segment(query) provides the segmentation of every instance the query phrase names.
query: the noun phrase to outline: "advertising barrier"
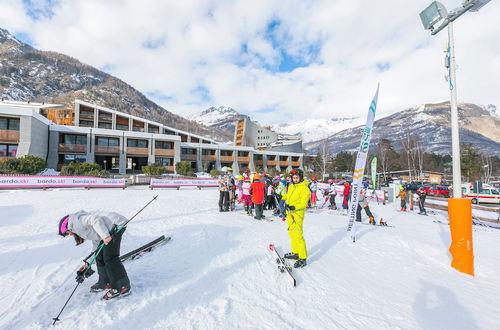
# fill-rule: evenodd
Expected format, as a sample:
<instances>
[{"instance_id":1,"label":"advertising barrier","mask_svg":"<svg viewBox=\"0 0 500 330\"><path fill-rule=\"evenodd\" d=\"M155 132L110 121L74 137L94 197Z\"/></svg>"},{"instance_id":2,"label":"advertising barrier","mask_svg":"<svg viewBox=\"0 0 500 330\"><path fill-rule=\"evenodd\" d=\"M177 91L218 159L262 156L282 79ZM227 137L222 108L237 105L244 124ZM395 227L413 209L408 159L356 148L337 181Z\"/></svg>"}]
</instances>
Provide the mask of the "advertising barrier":
<instances>
[{"instance_id":1,"label":"advertising barrier","mask_svg":"<svg viewBox=\"0 0 500 330\"><path fill-rule=\"evenodd\" d=\"M380 202L384 202L385 195L383 190L377 190L367 189L365 193L365 197L369 200L372 200ZM318 190L322 191L326 190L330 190L330 185L327 183L318 182ZM338 196L339 195L343 195L343 193L344 187L340 185L333 185L334 189Z\"/></svg>"},{"instance_id":2,"label":"advertising barrier","mask_svg":"<svg viewBox=\"0 0 500 330\"><path fill-rule=\"evenodd\" d=\"M4 176L0 175L0 189L32 188L60 188L69 187L73 188L77 187L84 188L126 188L126 179L117 179L93 177L80 177L58 176Z\"/></svg>"},{"instance_id":3,"label":"advertising barrier","mask_svg":"<svg viewBox=\"0 0 500 330\"><path fill-rule=\"evenodd\" d=\"M179 189L181 187L196 187L200 189L206 187L218 187L218 180L209 178L187 179L159 179L151 178L150 187L151 189L158 188L175 188Z\"/></svg>"}]
</instances>

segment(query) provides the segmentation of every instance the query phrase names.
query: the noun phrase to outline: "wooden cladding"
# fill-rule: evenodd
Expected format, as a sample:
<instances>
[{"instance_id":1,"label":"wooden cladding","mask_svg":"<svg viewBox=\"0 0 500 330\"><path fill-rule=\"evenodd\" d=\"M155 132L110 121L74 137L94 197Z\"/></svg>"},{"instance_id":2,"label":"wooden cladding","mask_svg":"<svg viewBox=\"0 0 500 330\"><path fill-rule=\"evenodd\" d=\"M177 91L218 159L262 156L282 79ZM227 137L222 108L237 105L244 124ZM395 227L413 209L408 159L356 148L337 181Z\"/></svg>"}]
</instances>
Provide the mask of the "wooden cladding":
<instances>
[{"instance_id":1,"label":"wooden cladding","mask_svg":"<svg viewBox=\"0 0 500 330\"><path fill-rule=\"evenodd\" d=\"M220 161L223 162L232 162L234 161L234 157L232 156L220 156Z\"/></svg>"},{"instance_id":2,"label":"wooden cladding","mask_svg":"<svg viewBox=\"0 0 500 330\"><path fill-rule=\"evenodd\" d=\"M95 148L95 153L98 154L98 153L103 154L119 154L120 152L120 147L118 146L104 146L96 145Z\"/></svg>"},{"instance_id":3,"label":"wooden cladding","mask_svg":"<svg viewBox=\"0 0 500 330\"><path fill-rule=\"evenodd\" d=\"M87 145L77 144L67 144L62 143L58 144L58 151L61 152L81 153L86 153L86 151Z\"/></svg>"},{"instance_id":4,"label":"wooden cladding","mask_svg":"<svg viewBox=\"0 0 500 330\"><path fill-rule=\"evenodd\" d=\"M20 137L19 132L18 130L0 130L0 141L14 142L18 142Z\"/></svg>"},{"instance_id":5,"label":"wooden cladding","mask_svg":"<svg viewBox=\"0 0 500 330\"><path fill-rule=\"evenodd\" d=\"M155 149L155 155L158 156L169 156L173 157L175 154L175 150L173 149Z\"/></svg>"},{"instance_id":6,"label":"wooden cladding","mask_svg":"<svg viewBox=\"0 0 500 330\"><path fill-rule=\"evenodd\" d=\"M143 148L131 147L127 147L126 151L127 155L131 155L146 156L148 155L149 148Z\"/></svg>"},{"instance_id":7,"label":"wooden cladding","mask_svg":"<svg viewBox=\"0 0 500 330\"><path fill-rule=\"evenodd\" d=\"M197 155L195 154L181 154L181 161L196 161L197 159Z\"/></svg>"}]
</instances>

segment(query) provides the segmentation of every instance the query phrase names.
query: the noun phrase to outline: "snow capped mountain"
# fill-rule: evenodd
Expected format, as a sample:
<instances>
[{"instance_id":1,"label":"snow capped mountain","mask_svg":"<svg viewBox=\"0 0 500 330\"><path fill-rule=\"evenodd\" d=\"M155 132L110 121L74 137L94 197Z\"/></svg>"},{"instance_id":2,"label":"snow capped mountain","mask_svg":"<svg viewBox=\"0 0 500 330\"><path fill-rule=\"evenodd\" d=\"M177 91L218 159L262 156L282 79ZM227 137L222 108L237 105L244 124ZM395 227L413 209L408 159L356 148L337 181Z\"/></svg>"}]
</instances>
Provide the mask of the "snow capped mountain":
<instances>
[{"instance_id":1,"label":"snow capped mountain","mask_svg":"<svg viewBox=\"0 0 500 330\"><path fill-rule=\"evenodd\" d=\"M380 139L388 139L392 141L395 148L400 150L403 137L408 133L419 138L426 152L445 154L451 154L450 106L448 102L433 104L426 104L398 112L384 118L379 118L375 120L371 144L374 148ZM469 103L462 103L458 105L460 132L460 142L478 147L484 152L493 155L500 156L500 117L491 114L492 107L488 108ZM335 154L341 151L356 151L359 145L359 140L363 126L357 126L336 133L327 140L330 154ZM324 139L308 143L304 146L308 153L315 154L322 143Z\"/></svg>"},{"instance_id":2,"label":"snow capped mountain","mask_svg":"<svg viewBox=\"0 0 500 330\"><path fill-rule=\"evenodd\" d=\"M279 133L294 135L300 133L304 142L310 142L320 140L346 129L362 125L366 119L359 117L354 117L352 118L344 118L320 119L322 118L314 119L308 119L290 123L278 124L271 126L273 130Z\"/></svg>"},{"instance_id":3,"label":"snow capped mountain","mask_svg":"<svg viewBox=\"0 0 500 330\"><path fill-rule=\"evenodd\" d=\"M198 113L192 114L186 117L188 119L196 122L203 125L216 128L227 130L232 134L234 134L235 122L241 119L248 118L248 116L239 113L231 107L221 106L217 107L211 107Z\"/></svg>"}]
</instances>

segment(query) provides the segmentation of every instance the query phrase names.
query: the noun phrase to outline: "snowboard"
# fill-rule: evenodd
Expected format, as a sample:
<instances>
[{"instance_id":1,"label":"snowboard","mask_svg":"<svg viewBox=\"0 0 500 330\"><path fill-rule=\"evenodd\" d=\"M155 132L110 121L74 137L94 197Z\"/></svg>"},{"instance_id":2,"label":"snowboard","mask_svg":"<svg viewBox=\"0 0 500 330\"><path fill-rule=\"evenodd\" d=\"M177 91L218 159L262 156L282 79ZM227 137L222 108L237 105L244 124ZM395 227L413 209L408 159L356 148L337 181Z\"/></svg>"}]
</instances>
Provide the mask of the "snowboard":
<instances>
[{"instance_id":1,"label":"snowboard","mask_svg":"<svg viewBox=\"0 0 500 330\"><path fill-rule=\"evenodd\" d=\"M166 243L171 240L171 237L166 237L163 235L156 239L140 247L121 256L120 255L120 260L123 262L127 260L131 260L137 258L143 254L147 252L149 252L156 247L165 243Z\"/></svg>"},{"instance_id":2,"label":"snowboard","mask_svg":"<svg viewBox=\"0 0 500 330\"><path fill-rule=\"evenodd\" d=\"M279 254L274 245L273 243L269 244L268 249L273 253L276 258L276 262L278 266L278 270L282 273L286 273L291 281L294 288L296 285L296 281L293 275L292 274L292 267L286 264L286 263L283 257Z\"/></svg>"}]
</instances>

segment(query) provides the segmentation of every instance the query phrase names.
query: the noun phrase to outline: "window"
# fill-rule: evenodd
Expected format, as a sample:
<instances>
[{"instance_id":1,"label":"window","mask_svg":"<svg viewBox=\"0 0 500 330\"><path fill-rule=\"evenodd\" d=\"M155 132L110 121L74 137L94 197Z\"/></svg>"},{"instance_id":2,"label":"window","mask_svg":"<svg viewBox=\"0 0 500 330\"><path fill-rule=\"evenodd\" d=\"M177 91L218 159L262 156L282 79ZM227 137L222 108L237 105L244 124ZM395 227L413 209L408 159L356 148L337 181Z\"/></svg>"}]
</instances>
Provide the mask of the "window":
<instances>
[{"instance_id":1,"label":"window","mask_svg":"<svg viewBox=\"0 0 500 330\"><path fill-rule=\"evenodd\" d=\"M174 143L169 141L155 141L155 148L158 149L173 149L174 147Z\"/></svg>"},{"instance_id":2,"label":"window","mask_svg":"<svg viewBox=\"0 0 500 330\"><path fill-rule=\"evenodd\" d=\"M116 129L119 130L129 131L127 130L129 129L128 125L120 124L117 123L116 125Z\"/></svg>"},{"instance_id":3,"label":"window","mask_svg":"<svg viewBox=\"0 0 500 330\"><path fill-rule=\"evenodd\" d=\"M98 128L110 129L112 128L112 124L111 123L99 122L98 124Z\"/></svg>"},{"instance_id":4,"label":"window","mask_svg":"<svg viewBox=\"0 0 500 330\"><path fill-rule=\"evenodd\" d=\"M215 155L215 150L206 149L202 149L202 155Z\"/></svg>"},{"instance_id":5,"label":"window","mask_svg":"<svg viewBox=\"0 0 500 330\"><path fill-rule=\"evenodd\" d=\"M18 145L14 145L0 144L0 157L16 157Z\"/></svg>"},{"instance_id":6,"label":"window","mask_svg":"<svg viewBox=\"0 0 500 330\"><path fill-rule=\"evenodd\" d=\"M94 123L93 121L80 120L80 126L83 127L93 127Z\"/></svg>"},{"instance_id":7,"label":"window","mask_svg":"<svg viewBox=\"0 0 500 330\"><path fill-rule=\"evenodd\" d=\"M166 129L164 129L164 134L169 135L175 135L177 134L173 131Z\"/></svg>"},{"instance_id":8,"label":"window","mask_svg":"<svg viewBox=\"0 0 500 330\"><path fill-rule=\"evenodd\" d=\"M248 152L244 151L238 151L238 156L241 157L246 157L248 156Z\"/></svg>"},{"instance_id":9,"label":"window","mask_svg":"<svg viewBox=\"0 0 500 330\"><path fill-rule=\"evenodd\" d=\"M489 194L487 195L491 194L491 193L490 189L482 189L481 193L484 194Z\"/></svg>"},{"instance_id":10,"label":"window","mask_svg":"<svg viewBox=\"0 0 500 330\"><path fill-rule=\"evenodd\" d=\"M87 143L87 137L83 135L71 135L65 134L64 137L64 144L71 144L86 145Z\"/></svg>"},{"instance_id":11,"label":"window","mask_svg":"<svg viewBox=\"0 0 500 330\"><path fill-rule=\"evenodd\" d=\"M112 120L112 114L103 112L99 112L99 119L108 120Z\"/></svg>"},{"instance_id":12,"label":"window","mask_svg":"<svg viewBox=\"0 0 500 330\"><path fill-rule=\"evenodd\" d=\"M228 150L221 150L220 154L222 155L220 156L232 156L232 151Z\"/></svg>"},{"instance_id":13,"label":"window","mask_svg":"<svg viewBox=\"0 0 500 330\"><path fill-rule=\"evenodd\" d=\"M144 127L140 126L133 126L133 131L144 132Z\"/></svg>"},{"instance_id":14,"label":"window","mask_svg":"<svg viewBox=\"0 0 500 330\"><path fill-rule=\"evenodd\" d=\"M182 148L181 149L181 154L194 155L196 155L196 149Z\"/></svg>"},{"instance_id":15,"label":"window","mask_svg":"<svg viewBox=\"0 0 500 330\"><path fill-rule=\"evenodd\" d=\"M98 137L97 137L97 145L100 146L119 146L119 139L117 138Z\"/></svg>"},{"instance_id":16,"label":"window","mask_svg":"<svg viewBox=\"0 0 500 330\"><path fill-rule=\"evenodd\" d=\"M499 195L500 194L498 190L493 189L491 190L492 194L497 195Z\"/></svg>"},{"instance_id":17,"label":"window","mask_svg":"<svg viewBox=\"0 0 500 330\"><path fill-rule=\"evenodd\" d=\"M128 139L127 140L127 147L142 148L147 148L148 146L148 141L146 140Z\"/></svg>"},{"instance_id":18,"label":"window","mask_svg":"<svg viewBox=\"0 0 500 330\"><path fill-rule=\"evenodd\" d=\"M86 155L64 155L64 164L68 164L72 162L75 162L82 163L86 162Z\"/></svg>"},{"instance_id":19,"label":"window","mask_svg":"<svg viewBox=\"0 0 500 330\"><path fill-rule=\"evenodd\" d=\"M159 133L159 129L160 128L156 127L149 126L148 128L148 132L151 133Z\"/></svg>"},{"instance_id":20,"label":"window","mask_svg":"<svg viewBox=\"0 0 500 330\"><path fill-rule=\"evenodd\" d=\"M162 166L173 166L173 158L157 157L155 157L155 163Z\"/></svg>"},{"instance_id":21,"label":"window","mask_svg":"<svg viewBox=\"0 0 500 330\"><path fill-rule=\"evenodd\" d=\"M19 131L20 123L20 119L18 118L14 118L0 117L0 130L12 130Z\"/></svg>"},{"instance_id":22,"label":"window","mask_svg":"<svg viewBox=\"0 0 500 330\"><path fill-rule=\"evenodd\" d=\"M93 118L94 116L94 111L80 110L80 117L89 117Z\"/></svg>"}]
</instances>

